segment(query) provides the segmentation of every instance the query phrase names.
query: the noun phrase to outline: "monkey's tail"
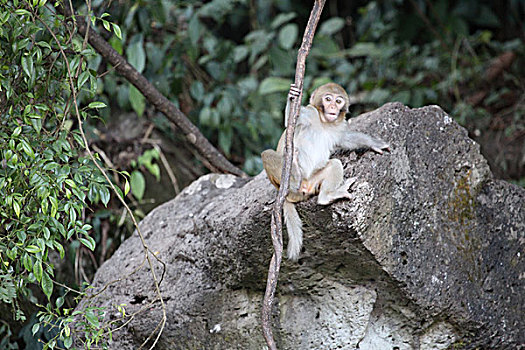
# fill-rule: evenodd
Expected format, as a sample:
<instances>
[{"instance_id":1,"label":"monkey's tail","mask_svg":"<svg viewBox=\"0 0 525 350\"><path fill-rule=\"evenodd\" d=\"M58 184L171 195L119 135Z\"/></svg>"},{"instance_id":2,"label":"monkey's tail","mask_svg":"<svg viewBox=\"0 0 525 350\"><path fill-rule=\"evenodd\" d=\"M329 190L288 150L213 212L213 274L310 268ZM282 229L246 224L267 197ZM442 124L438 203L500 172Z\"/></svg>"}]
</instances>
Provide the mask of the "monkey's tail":
<instances>
[{"instance_id":1,"label":"monkey's tail","mask_svg":"<svg viewBox=\"0 0 525 350\"><path fill-rule=\"evenodd\" d=\"M302 222L296 209L294 203L285 200L283 206L283 211L289 239L287 249L287 256L289 260L295 261L298 259L302 246L303 237Z\"/></svg>"}]
</instances>

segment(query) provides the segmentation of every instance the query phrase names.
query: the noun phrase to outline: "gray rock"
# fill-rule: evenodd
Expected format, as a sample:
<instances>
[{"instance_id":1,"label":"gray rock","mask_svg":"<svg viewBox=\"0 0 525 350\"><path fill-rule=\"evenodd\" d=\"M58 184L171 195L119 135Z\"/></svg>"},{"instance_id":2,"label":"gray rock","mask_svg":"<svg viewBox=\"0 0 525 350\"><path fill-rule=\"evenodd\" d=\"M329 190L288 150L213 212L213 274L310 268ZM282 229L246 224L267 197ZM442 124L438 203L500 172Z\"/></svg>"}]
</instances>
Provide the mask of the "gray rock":
<instances>
[{"instance_id":1,"label":"gray rock","mask_svg":"<svg viewBox=\"0 0 525 350\"><path fill-rule=\"evenodd\" d=\"M525 189L492 178L487 163L465 131L437 106L413 109L394 103L351 120L353 128L382 138L391 144L391 152L382 155L366 152L339 154L345 167L345 177L358 176L351 190L353 199L319 207L313 199L297 205L305 226L304 248L298 263L283 262L274 311L274 331L279 349L507 349L525 347L525 272L523 259L525 239ZM192 184L173 200L157 208L144 219L140 226L148 246L166 265L161 290L167 313L167 322L156 349L264 349L265 345L260 327L260 311L272 249L270 237L270 215L276 193L263 173L251 179L240 179L227 175L206 175ZM154 331L163 316L138 235L133 235L97 272L94 284L98 288L120 277L99 296L81 303L110 307L125 303L127 315L143 310L113 336L112 349L135 349ZM162 266L151 256L158 278L162 275ZM112 310L107 318L117 317Z\"/></svg>"}]
</instances>

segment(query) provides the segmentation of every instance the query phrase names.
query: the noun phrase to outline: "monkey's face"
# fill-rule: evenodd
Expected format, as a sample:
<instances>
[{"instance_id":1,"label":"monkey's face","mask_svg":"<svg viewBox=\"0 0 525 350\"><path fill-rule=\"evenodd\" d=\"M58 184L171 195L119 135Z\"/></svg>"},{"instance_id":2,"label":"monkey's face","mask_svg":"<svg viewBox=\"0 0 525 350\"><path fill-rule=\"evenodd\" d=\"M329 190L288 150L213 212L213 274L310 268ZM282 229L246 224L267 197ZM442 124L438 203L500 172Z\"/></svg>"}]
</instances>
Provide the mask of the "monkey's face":
<instances>
[{"instance_id":1,"label":"monkey's face","mask_svg":"<svg viewBox=\"0 0 525 350\"><path fill-rule=\"evenodd\" d=\"M346 101L344 96L331 92L327 92L322 95L321 103L322 101L321 116L321 121L330 123L336 121L342 114L343 118L346 111Z\"/></svg>"}]
</instances>

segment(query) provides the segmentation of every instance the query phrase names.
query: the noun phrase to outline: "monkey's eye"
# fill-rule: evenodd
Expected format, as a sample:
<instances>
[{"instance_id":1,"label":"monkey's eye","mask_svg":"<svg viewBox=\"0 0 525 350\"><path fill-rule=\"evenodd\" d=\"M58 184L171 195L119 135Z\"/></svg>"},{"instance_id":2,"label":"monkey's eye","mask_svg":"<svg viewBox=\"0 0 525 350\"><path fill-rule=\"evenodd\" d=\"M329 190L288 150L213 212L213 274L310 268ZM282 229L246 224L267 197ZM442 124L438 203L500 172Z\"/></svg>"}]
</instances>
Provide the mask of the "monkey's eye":
<instances>
[{"instance_id":1,"label":"monkey's eye","mask_svg":"<svg viewBox=\"0 0 525 350\"><path fill-rule=\"evenodd\" d=\"M336 102L338 104L340 104L344 102L340 99L337 99Z\"/></svg>"},{"instance_id":2,"label":"monkey's eye","mask_svg":"<svg viewBox=\"0 0 525 350\"><path fill-rule=\"evenodd\" d=\"M329 96L325 96L325 100L328 102L329 102L333 99Z\"/></svg>"}]
</instances>

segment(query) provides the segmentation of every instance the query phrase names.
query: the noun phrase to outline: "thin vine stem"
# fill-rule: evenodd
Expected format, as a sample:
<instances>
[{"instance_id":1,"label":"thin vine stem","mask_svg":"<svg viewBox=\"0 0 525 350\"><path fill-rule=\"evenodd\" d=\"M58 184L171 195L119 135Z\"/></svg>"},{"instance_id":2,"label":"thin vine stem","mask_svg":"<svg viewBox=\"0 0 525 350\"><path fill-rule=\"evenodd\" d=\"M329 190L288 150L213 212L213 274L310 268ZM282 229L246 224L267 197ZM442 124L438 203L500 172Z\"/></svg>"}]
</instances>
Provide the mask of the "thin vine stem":
<instances>
[{"instance_id":1,"label":"thin vine stem","mask_svg":"<svg viewBox=\"0 0 525 350\"><path fill-rule=\"evenodd\" d=\"M300 91L299 97L291 101L291 109L292 117L288 124L286 131L286 140L284 156L284 161L280 186L272 213L271 222L271 234L274 251L270 263L265 294L262 307L262 323L263 335L270 350L276 350L277 348L273 335L271 324L271 318L274 299L282 258L283 245L282 228L282 213L284 202L289 190L289 184L292 164L293 146L293 137L298 116L302 95L306 58L309 53L320 16L326 0L315 0L308 22L298 54L295 78L295 85Z\"/></svg>"}]
</instances>

